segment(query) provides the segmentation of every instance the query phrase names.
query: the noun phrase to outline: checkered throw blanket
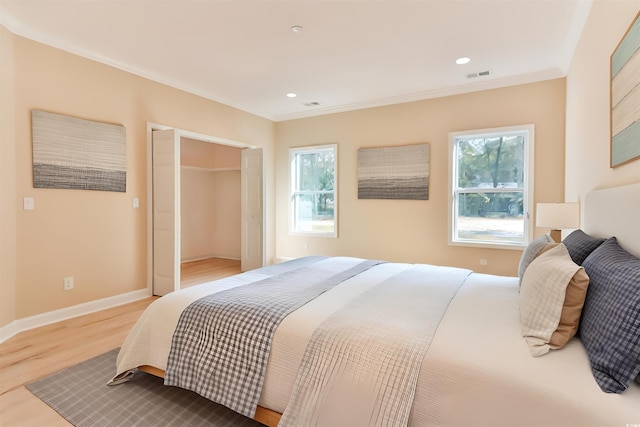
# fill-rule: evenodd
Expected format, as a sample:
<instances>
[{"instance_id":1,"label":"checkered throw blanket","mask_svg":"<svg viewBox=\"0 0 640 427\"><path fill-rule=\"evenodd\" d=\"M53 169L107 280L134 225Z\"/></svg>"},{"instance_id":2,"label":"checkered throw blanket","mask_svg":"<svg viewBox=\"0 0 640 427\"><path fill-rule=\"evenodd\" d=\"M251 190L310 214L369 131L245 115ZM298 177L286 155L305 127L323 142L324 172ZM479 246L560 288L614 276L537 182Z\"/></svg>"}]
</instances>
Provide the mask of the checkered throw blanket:
<instances>
[{"instance_id":1,"label":"checkered throw blanket","mask_svg":"<svg viewBox=\"0 0 640 427\"><path fill-rule=\"evenodd\" d=\"M291 312L345 280L362 272L381 262L354 258L329 258L242 286L213 294L195 301L183 311L174 333L165 376L165 384L192 390L209 399L250 417L254 416L260 396L273 335L278 325Z\"/></svg>"},{"instance_id":2,"label":"checkered throw blanket","mask_svg":"<svg viewBox=\"0 0 640 427\"><path fill-rule=\"evenodd\" d=\"M424 265L415 265L375 286L329 317L314 331L303 358L290 401L279 423L281 427L324 426L407 426L422 362L438 326L450 302L471 271L462 269Z\"/></svg>"}]
</instances>

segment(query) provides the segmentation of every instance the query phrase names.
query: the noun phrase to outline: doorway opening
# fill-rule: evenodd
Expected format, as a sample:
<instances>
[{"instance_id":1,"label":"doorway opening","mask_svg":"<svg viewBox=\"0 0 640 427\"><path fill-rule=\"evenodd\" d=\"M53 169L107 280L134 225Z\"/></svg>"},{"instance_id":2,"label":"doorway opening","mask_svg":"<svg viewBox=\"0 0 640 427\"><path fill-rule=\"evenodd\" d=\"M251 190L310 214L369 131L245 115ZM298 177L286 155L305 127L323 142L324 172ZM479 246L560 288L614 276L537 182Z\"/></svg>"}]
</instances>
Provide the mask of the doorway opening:
<instances>
[{"instance_id":1,"label":"doorway opening","mask_svg":"<svg viewBox=\"0 0 640 427\"><path fill-rule=\"evenodd\" d=\"M162 295L182 288L183 276L185 286L209 281L263 265L262 206L262 150L251 145L155 124L148 123L148 196L149 202L148 285L154 295ZM256 164L254 158L259 158L259 172L249 166Z\"/></svg>"}]
</instances>

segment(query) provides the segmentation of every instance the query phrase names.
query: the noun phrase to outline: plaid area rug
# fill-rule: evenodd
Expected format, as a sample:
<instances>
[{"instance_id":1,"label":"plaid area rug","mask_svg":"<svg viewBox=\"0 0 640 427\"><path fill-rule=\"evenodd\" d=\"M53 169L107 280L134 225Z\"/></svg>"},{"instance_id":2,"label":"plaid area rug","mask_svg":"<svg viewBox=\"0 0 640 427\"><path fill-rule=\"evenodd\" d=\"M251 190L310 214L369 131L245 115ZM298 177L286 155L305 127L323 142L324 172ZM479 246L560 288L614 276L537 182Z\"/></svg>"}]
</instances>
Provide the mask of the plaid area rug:
<instances>
[{"instance_id":1,"label":"plaid area rug","mask_svg":"<svg viewBox=\"0 0 640 427\"><path fill-rule=\"evenodd\" d=\"M138 371L131 381L115 386L107 386L107 382L113 377L118 349L116 349L42 379L25 385L33 394L51 407L74 426L155 426L265 427L263 425L204 398L195 393L175 387L165 386L162 379Z\"/></svg>"}]
</instances>

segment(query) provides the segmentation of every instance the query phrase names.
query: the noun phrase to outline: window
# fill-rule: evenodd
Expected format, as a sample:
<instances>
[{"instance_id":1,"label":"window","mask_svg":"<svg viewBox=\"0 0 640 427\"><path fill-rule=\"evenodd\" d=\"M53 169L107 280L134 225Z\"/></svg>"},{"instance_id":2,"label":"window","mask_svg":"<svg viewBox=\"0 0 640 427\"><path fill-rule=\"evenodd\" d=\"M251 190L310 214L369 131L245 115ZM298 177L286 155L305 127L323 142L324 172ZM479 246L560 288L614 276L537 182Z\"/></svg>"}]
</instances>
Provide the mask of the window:
<instances>
[{"instance_id":1,"label":"window","mask_svg":"<svg viewBox=\"0 0 640 427\"><path fill-rule=\"evenodd\" d=\"M533 167L534 125L512 127L450 133L450 173L449 228L450 244L459 245L521 248L529 242L532 230L529 224L529 209L532 205L533 189L532 171Z\"/></svg>"},{"instance_id":2,"label":"window","mask_svg":"<svg viewBox=\"0 0 640 427\"><path fill-rule=\"evenodd\" d=\"M290 149L290 234L306 234L333 237L337 237L337 194L336 189L337 173L337 144L297 148Z\"/></svg>"}]
</instances>

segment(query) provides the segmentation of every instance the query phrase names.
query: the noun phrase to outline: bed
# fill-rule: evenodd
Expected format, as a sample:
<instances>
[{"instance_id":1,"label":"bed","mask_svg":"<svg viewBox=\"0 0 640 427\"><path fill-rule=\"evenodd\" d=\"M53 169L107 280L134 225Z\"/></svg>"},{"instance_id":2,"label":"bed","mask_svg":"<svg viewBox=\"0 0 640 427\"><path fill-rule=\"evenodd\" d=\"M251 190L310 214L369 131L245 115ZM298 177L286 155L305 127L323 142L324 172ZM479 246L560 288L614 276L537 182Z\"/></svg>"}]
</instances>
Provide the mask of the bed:
<instances>
[{"instance_id":1,"label":"bed","mask_svg":"<svg viewBox=\"0 0 640 427\"><path fill-rule=\"evenodd\" d=\"M616 188L593 191L586 196L583 227L566 244L581 250L547 244L528 260L522 277L502 277L447 267L371 261L348 257L307 257L178 291L158 299L145 311L125 341L118 356L115 383L126 381L137 368L170 379L169 384L191 384L207 377L212 356L207 352L207 363L202 363L195 332L186 340L181 354L172 347L176 330L183 331L185 314L196 301L216 299L212 295L269 283L295 271L304 272L303 277L320 277L325 272L345 271L340 280L319 290L316 295L290 311L284 308L266 346L264 374L259 376L257 389L249 391L256 406L238 410L233 399L220 402L269 426L303 425L516 426L615 426L640 425L640 382L622 380L591 356L616 347L590 332L603 324L597 301L585 295L583 318L588 327L580 324L579 338L570 333L559 349L546 329L549 315L525 331L523 313L532 308L523 302L535 288L534 272L546 268L544 263L565 256L585 255L566 275L572 281L589 268L595 277L616 277L607 270L599 271L601 253L609 263L603 242L622 250L632 269L629 296L623 298L623 305L630 301L623 327L604 331L605 340L620 329L630 329L636 340L622 345L629 357L623 370L625 378L640 373L640 281L633 255L640 256L640 183ZM176 360L190 357L198 368L190 372ZM580 253L585 240L600 243L586 255ZM398 350L401 335L411 343L411 351ZM402 319L404 311L420 319L415 322ZM405 297L400 303L392 302L394 292ZM343 322L353 320L358 326L352 329ZM337 353L349 361L333 361ZM300 281L300 276L288 276L292 283ZM587 292L603 288L590 284ZM544 303L543 311L558 303ZM545 295L559 294L554 289L545 291ZM604 392L605 387L623 389Z\"/></svg>"}]
</instances>

